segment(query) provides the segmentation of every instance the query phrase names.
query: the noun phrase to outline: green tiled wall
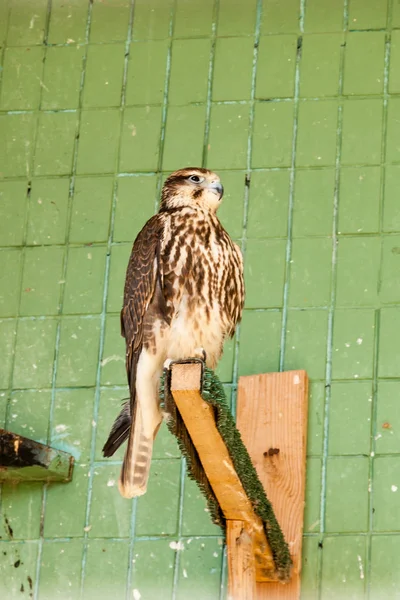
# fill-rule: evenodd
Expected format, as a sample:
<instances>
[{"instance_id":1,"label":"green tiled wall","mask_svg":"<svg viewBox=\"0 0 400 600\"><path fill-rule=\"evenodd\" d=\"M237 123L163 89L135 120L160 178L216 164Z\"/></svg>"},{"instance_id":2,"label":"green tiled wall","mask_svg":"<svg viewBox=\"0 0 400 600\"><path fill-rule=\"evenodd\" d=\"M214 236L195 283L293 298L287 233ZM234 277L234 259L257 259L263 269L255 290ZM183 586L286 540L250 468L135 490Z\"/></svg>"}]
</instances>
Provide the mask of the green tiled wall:
<instances>
[{"instance_id":1,"label":"green tiled wall","mask_svg":"<svg viewBox=\"0 0 400 600\"><path fill-rule=\"evenodd\" d=\"M212 525L197 487L188 479L175 442L164 429L158 437L148 494L133 503L120 498L116 486L123 452L106 461L100 451L120 402L127 392L118 319L126 264L133 238L155 210L164 175L177 167L202 164L219 172L227 192L219 215L244 252L247 289L246 311L235 341L228 344L219 371L234 411L238 375L305 367L311 381L302 599L378 599L399 597L400 509L400 201L400 0L31 0L0 0L0 425L72 453L77 460L72 484L3 486L1 491L0 550L0 597L68 600L114 598L218 600L226 596L226 563L219 529Z\"/></svg>"}]
</instances>

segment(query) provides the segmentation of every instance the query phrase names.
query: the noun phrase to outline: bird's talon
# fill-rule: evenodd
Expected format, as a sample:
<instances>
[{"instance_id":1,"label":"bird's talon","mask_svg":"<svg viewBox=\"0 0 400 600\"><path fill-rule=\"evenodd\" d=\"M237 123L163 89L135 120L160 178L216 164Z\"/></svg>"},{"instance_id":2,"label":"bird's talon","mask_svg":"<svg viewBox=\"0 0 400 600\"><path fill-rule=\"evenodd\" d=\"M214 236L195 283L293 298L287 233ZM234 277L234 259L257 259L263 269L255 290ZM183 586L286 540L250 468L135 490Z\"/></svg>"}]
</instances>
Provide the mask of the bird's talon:
<instances>
[{"instance_id":1,"label":"bird's talon","mask_svg":"<svg viewBox=\"0 0 400 600\"><path fill-rule=\"evenodd\" d=\"M200 348L196 348L194 351L194 357L199 359L206 363L207 356L206 352L203 347L202 349L200 346Z\"/></svg>"},{"instance_id":2,"label":"bird's talon","mask_svg":"<svg viewBox=\"0 0 400 600\"><path fill-rule=\"evenodd\" d=\"M173 362L173 360L169 358L168 358L164 361L163 368L164 369L169 370L172 362Z\"/></svg>"}]
</instances>

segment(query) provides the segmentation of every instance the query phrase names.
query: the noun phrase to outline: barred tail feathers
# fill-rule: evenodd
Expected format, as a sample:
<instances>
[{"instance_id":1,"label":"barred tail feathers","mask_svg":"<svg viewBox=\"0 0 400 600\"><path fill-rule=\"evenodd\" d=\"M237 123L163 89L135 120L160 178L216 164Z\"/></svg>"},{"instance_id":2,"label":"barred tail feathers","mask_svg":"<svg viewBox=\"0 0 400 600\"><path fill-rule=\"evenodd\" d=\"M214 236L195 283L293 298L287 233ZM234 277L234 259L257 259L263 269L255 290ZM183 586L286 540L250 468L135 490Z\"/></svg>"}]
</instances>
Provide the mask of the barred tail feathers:
<instances>
[{"instance_id":1,"label":"barred tail feathers","mask_svg":"<svg viewBox=\"0 0 400 600\"><path fill-rule=\"evenodd\" d=\"M132 422L129 434L129 440L124 459L119 482L119 489L122 496L129 498L141 495L146 492L150 468L154 440L162 421L162 415L160 410L158 388L161 371L158 357L143 348L140 354L134 379L130 380L131 402Z\"/></svg>"},{"instance_id":2,"label":"barred tail feathers","mask_svg":"<svg viewBox=\"0 0 400 600\"><path fill-rule=\"evenodd\" d=\"M145 436L143 429L143 424L141 410L139 403L136 406L134 425L130 432L127 449L126 450L119 480L119 490L122 496L126 498L131 498L142 495L146 492L151 463L153 444L153 438L150 439Z\"/></svg>"}]
</instances>

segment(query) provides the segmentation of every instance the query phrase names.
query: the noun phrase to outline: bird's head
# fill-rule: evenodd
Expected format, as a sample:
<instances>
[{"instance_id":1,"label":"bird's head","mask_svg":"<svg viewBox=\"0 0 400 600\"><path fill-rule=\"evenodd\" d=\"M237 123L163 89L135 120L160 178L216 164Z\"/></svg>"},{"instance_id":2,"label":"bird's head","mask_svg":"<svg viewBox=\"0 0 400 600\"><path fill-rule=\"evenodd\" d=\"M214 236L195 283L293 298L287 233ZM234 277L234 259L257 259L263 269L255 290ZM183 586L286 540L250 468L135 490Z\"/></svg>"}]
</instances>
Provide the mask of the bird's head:
<instances>
[{"instance_id":1,"label":"bird's head","mask_svg":"<svg viewBox=\"0 0 400 600\"><path fill-rule=\"evenodd\" d=\"M160 209L163 210L188 206L191 207L200 207L215 212L220 205L224 190L219 177L214 173L206 169L194 167L188 167L183 169L176 171L167 178L162 189L161 204Z\"/></svg>"}]
</instances>

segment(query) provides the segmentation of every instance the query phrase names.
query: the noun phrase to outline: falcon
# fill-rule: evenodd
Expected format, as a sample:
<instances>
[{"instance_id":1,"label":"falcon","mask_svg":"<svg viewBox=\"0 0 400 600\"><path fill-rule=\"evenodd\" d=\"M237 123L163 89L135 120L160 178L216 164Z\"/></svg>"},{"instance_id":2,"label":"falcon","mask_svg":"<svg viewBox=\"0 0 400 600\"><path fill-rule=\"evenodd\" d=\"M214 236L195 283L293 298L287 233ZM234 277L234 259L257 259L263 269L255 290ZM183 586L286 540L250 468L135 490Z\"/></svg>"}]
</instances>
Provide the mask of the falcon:
<instances>
[{"instance_id":1,"label":"falcon","mask_svg":"<svg viewBox=\"0 0 400 600\"><path fill-rule=\"evenodd\" d=\"M121 312L121 331L126 343L126 367L130 394L130 398L115 421L103 451L104 456L111 456L128 437L128 443L119 480L119 489L122 496L130 498L144 494L147 488L154 439L162 421L159 396L159 382L165 359L178 360L193 357L202 357L209 368L214 369L222 354L225 339L234 335L236 326L241 318L244 300L243 263L240 249L231 239L216 216L223 194L223 186L215 173L203 168L185 168L170 174L163 186L159 211L146 223L134 242L126 273L123 304Z\"/></svg>"}]
</instances>

